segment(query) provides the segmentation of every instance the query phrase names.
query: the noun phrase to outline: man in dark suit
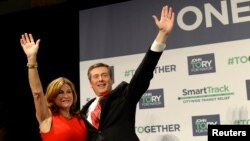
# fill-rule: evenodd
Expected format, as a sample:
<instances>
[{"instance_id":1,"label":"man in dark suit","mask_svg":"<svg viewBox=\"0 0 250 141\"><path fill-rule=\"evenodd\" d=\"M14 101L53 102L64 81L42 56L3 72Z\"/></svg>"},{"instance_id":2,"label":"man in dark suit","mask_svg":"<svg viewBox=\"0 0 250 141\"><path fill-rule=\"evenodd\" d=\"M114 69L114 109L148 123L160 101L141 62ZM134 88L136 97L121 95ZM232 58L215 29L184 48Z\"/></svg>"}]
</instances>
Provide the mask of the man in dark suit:
<instances>
[{"instance_id":1,"label":"man in dark suit","mask_svg":"<svg viewBox=\"0 0 250 141\"><path fill-rule=\"evenodd\" d=\"M112 90L112 86L113 82L112 77L112 72L107 64L102 63L98 63L93 65L89 67L88 72L88 78L92 88L96 95L96 98L90 100L81 110L81 115L85 121L88 128L88 132L89 140L94 141L140 141L136 134L135 129L136 106L139 101L141 97L146 91L150 85L150 81L153 77L153 73L156 66L160 57L166 46L166 42L168 37L173 29L174 21L174 13L171 7L165 5L162 9L160 20L155 16L153 17L157 26L159 30L154 42L153 43L146 53L143 59L129 83L122 81L116 88ZM95 126L95 121L92 121L91 115L95 112L95 108L98 103L101 98L101 112L96 115L100 117L99 125Z\"/></svg>"}]
</instances>

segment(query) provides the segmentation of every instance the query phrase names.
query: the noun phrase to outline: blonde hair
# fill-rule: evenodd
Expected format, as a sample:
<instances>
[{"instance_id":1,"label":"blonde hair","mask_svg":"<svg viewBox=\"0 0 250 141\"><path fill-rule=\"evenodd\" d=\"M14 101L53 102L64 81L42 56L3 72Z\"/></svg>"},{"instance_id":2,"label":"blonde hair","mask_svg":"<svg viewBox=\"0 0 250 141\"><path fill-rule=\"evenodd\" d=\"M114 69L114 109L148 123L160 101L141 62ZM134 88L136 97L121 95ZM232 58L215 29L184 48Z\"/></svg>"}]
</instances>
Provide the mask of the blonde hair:
<instances>
[{"instance_id":1,"label":"blonde hair","mask_svg":"<svg viewBox=\"0 0 250 141\"><path fill-rule=\"evenodd\" d=\"M47 101L48 106L52 112L53 113L58 113L59 111L59 110L56 104L53 102L56 97L59 93L61 89L61 87L65 84L69 85L72 91L73 95L73 103L71 107L70 108L70 113L74 115L78 114L78 110L76 106L77 100L77 94L75 89L75 85L68 79L64 77L60 77L56 79L55 78L52 82L51 81L47 87L45 95L45 97Z\"/></svg>"}]
</instances>

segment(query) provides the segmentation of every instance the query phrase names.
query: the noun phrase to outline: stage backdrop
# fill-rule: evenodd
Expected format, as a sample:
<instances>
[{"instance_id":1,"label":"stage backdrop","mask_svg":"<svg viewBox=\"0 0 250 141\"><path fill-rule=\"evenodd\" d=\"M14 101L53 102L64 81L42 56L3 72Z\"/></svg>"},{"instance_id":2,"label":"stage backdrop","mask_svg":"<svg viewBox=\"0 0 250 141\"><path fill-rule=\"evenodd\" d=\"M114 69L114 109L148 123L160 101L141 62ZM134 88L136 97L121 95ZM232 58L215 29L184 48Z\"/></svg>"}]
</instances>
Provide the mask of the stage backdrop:
<instances>
[{"instance_id":1,"label":"stage backdrop","mask_svg":"<svg viewBox=\"0 0 250 141\"><path fill-rule=\"evenodd\" d=\"M101 62L107 63L113 67L114 75L114 87L119 84L122 80L129 82L145 53L154 40L157 30L152 15L160 16L161 7L167 4L173 7L176 16L174 29L167 43L167 47L162 56L154 72L154 76L148 89L142 97L137 107L136 128L136 132L142 141L207 141L207 137L208 125L221 124L239 124L250 125L250 30L250 0L205 0L201 1L193 0L135 0L84 10L79 11L80 26L80 102L83 106L87 101L95 96L89 84L87 77L87 70L90 65L94 63Z\"/></svg>"}]
</instances>

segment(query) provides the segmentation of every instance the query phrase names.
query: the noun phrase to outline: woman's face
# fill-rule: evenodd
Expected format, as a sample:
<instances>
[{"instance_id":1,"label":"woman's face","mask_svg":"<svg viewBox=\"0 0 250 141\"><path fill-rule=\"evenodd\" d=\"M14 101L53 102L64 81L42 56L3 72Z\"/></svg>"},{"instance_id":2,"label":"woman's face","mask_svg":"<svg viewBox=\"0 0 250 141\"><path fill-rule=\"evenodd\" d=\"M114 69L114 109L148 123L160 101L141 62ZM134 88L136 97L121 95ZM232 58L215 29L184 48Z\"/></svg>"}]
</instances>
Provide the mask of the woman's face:
<instances>
[{"instance_id":1,"label":"woman's face","mask_svg":"<svg viewBox=\"0 0 250 141\"><path fill-rule=\"evenodd\" d=\"M64 109L70 109L71 105L72 107L73 101L73 92L71 88L68 84L64 84L61 89L59 93L54 100L54 103L59 107L57 108Z\"/></svg>"}]
</instances>

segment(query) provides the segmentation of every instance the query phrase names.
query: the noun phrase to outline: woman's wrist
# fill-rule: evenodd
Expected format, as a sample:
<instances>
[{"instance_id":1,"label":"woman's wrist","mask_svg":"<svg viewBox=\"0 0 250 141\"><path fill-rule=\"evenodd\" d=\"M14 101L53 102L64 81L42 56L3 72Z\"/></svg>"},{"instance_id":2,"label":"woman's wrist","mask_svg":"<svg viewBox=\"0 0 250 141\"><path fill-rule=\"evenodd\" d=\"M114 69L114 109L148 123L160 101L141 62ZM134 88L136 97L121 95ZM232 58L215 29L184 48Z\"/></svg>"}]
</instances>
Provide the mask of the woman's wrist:
<instances>
[{"instance_id":1,"label":"woman's wrist","mask_svg":"<svg viewBox=\"0 0 250 141\"><path fill-rule=\"evenodd\" d=\"M38 68L38 64L36 63L27 63L28 70L29 69L31 69Z\"/></svg>"}]
</instances>

